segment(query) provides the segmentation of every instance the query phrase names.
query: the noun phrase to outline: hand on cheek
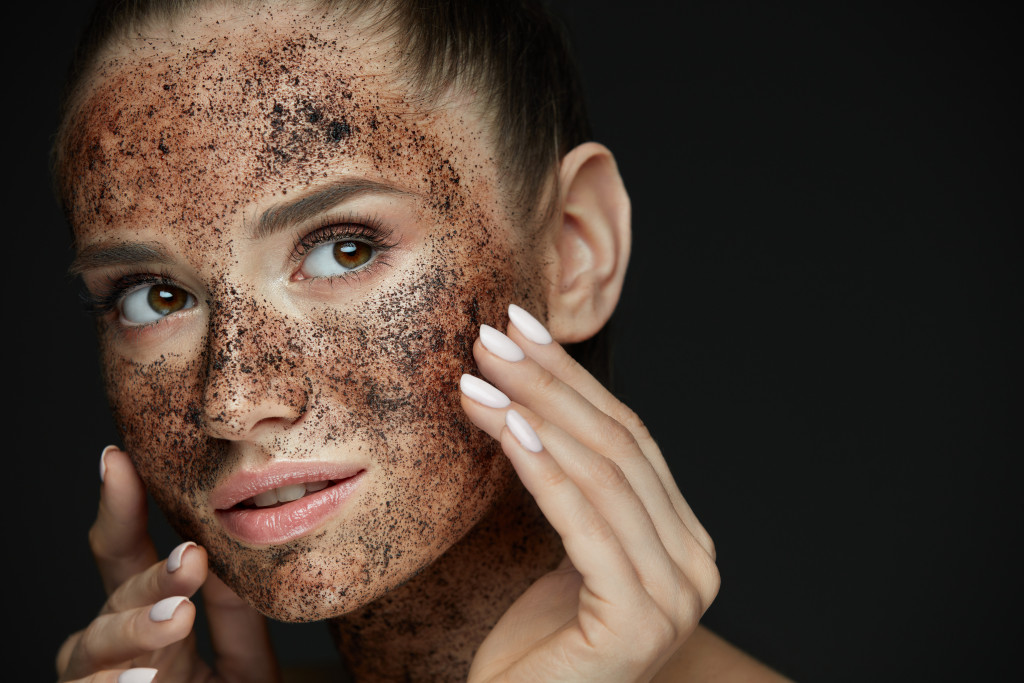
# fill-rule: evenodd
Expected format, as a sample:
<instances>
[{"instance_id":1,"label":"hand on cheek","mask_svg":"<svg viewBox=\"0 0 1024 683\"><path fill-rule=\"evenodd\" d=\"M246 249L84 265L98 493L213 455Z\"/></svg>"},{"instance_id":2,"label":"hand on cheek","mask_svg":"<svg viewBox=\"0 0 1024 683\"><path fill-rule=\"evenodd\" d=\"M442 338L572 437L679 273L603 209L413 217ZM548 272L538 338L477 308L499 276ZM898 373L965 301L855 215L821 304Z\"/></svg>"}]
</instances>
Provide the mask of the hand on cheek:
<instances>
[{"instance_id":1,"label":"hand on cheek","mask_svg":"<svg viewBox=\"0 0 1024 683\"><path fill-rule=\"evenodd\" d=\"M477 652L470 680L489 680L498 676L526 680L537 673L563 680L633 680L653 675L690 635L715 596L720 585L711 540L681 496L659 450L639 420L557 344L540 323L522 309L511 307L508 336L484 325L473 351L484 380L463 378L463 407L474 423L499 441L523 482L560 536L571 564L536 583L511 608ZM568 624L563 616L574 613Z\"/></svg>"}]
</instances>

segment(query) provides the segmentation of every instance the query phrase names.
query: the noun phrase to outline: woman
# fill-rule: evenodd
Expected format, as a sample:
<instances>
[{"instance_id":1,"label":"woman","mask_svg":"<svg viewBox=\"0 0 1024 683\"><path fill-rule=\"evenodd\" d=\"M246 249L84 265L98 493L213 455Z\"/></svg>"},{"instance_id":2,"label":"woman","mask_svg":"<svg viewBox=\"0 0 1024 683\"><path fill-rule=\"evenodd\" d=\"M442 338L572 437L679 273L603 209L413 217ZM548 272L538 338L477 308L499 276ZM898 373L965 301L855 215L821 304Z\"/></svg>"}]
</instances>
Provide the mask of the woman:
<instances>
[{"instance_id":1,"label":"woman","mask_svg":"<svg viewBox=\"0 0 1024 683\"><path fill-rule=\"evenodd\" d=\"M97 314L106 384L125 449L110 447L101 455L102 503L90 539L109 597L98 619L66 641L56 661L62 681L279 680L262 615L289 621L329 620L343 658L357 680L677 680L719 677L771 678L775 675L697 625L719 588L712 542L683 499L644 425L562 348L594 338L618 302L629 253L629 202L610 151L589 141L576 82L557 32L533 3L366 3L149 3L100 13L73 73L55 156L56 181L77 242L74 271L82 276ZM161 561L139 521L148 489L186 541ZM214 672L194 654L192 594L202 589L217 657Z\"/></svg>"}]
</instances>

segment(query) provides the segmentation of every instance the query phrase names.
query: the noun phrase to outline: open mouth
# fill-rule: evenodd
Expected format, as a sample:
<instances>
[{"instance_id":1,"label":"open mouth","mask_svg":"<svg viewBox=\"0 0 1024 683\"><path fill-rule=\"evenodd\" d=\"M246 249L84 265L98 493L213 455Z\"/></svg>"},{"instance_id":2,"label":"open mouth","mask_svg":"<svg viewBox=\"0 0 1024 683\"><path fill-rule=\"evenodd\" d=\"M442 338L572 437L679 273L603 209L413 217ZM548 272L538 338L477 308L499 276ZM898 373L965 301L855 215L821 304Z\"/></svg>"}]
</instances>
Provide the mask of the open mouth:
<instances>
[{"instance_id":1,"label":"open mouth","mask_svg":"<svg viewBox=\"0 0 1024 683\"><path fill-rule=\"evenodd\" d=\"M241 541L256 545L266 545L290 541L310 533L338 514L343 514L346 502L355 495L366 471L349 466L327 466L319 464L298 467L289 463L283 463L275 469L261 474L242 473L216 491L212 497L215 516L230 535Z\"/></svg>"},{"instance_id":2,"label":"open mouth","mask_svg":"<svg viewBox=\"0 0 1024 683\"><path fill-rule=\"evenodd\" d=\"M325 489L344 480L324 480L311 482L291 484L275 488L246 499L237 504L233 509L264 508L276 507L302 498L308 495Z\"/></svg>"}]
</instances>

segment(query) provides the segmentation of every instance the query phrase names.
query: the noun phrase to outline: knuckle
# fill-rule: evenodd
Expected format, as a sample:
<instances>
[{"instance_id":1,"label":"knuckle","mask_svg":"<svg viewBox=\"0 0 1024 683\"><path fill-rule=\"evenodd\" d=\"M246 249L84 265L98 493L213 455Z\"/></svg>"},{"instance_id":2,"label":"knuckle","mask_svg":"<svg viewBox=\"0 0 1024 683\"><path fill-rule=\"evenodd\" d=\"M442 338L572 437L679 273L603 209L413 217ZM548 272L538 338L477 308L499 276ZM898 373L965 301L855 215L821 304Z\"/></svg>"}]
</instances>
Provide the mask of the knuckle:
<instances>
[{"instance_id":1,"label":"knuckle","mask_svg":"<svg viewBox=\"0 0 1024 683\"><path fill-rule=\"evenodd\" d=\"M712 559L708 557L705 562L704 575L700 591L703 604L701 609L706 610L718 595L721 585L721 577L720 570Z\"/></svg>"},{"instance_id":2,"label":"knuckle","mask_svg":"<svg viewBox=\"0 0 1024 683\"><path fill-rule=\"evenodd\" d=\"M82 631L77 631L71 635L63 642L58 651L55 661L56 670L59 677L61 676L70 662L72 653L80 641L82 636Z\"/></svg>"},{"instance_id":3,"label":"knuckle","mask_svg":"<svg viewBox=\"0 0 1024 683\"><path fill-rule=\"evenodd\" d=\"M717 562L717 550L716 545L713 539L706 531L702 529L702 533L700 537L703 546L705 547L712 562Z\"/></svg>"},{"instance_id":4,"label":"knuckle","mask_svg":"<svg viewBox=\"0 0 1024 683\"><path fill-rule=\"evenodd\" d=\"M674 622L667 613L661 610L657 610L647 622L648 626L648 638L652 644L652 648L659 652L662 652L670 647L676 642L679 637L679 630Z\"/></svg>"},{"instance_id":5,"label":"knuckle","mask_svg":"<svg viewBox=\"0 0 1024 683\"><path fill-rule=\"evenodd\" d=\"M602 420L603 424L600 434L601 441L617 453L626 453L636 448L637 443L632 432L622 423L613 419Z\"/></svg>"},{"instance_id":6,"label":"knuckle","mask_svg":"<svg viewBox=\"0 0 1024 683\"><path fill-rule=\"evenodd\" d=\"M101 652L101 631L98 625L98 622L94 620L87 628L80 632L80 638L75 649L80 653L84 654L86 658L90 660L94 658L97 652Z\"/></svg>"},{"instance_id":7,"label":"knuckle","mask_svg":"<svg viewBox=\"0 0 1024 683\"><path fill-rule=\"evenodd\" d=\"M616 420L637 440L647 439L651 438L649 431L646 426L637 413L628 406L620 403L620 407L616 416Z\"/></svg>"},{"instance_id":8,"label":"knuckle","mask_svg":"<svg viewBox=\"0 0 1024 683\"><path fill-rule=\"evenodd\" d=\"M544 487L552 489L558 489L564 486L568 481L568 475L560 468L555 467L545 471L541 482Z\"/></svg>"},{"instance_id":9,"label":"knuckle","mask_svg":"<svg viewBox=\"0 0 1024 683\"><path fill-rule=\"evenodd\" d=\"M548 370L541 368L532 382L534 392L542 396L552 396L555 392L559 382L558 378Z\"/></svg>"},{"instance_id":10,"label":"knuckle","mask_svg":"<svg viewBox=\"0 0 1024 683\"><path fill-rule=\"evenodd\" d=\"M598 514L593 509L589 507L576 513L574 521L574 526L588 542L602 545L615 539L615 533L611 526Z\"/></svg>"},{"instance_id":11,"label":"knuckle","mask_svg":"<svg viewBox=\"0 0 1024 683\"><path fill-rule=\"evenodd\" d=\"M100 555L104 548L103 533L98 521L92 524L88 531L88 541L90 549L94 555Z\"/></svg>"},{"instance_id":12,"label":"knuckle","mask_svg":"<svg viewBox=\"0 0 1024 683\"><path fill-rule=\"evenodd\" d=\"M706 606L701 595L691 584L687 583L681 591L675 602L675 609L674 611L677 616L678 623L690 625L695 625L702 616L705 610Z\"/></svg>"},{"instance_id":13,"label":"knuckle","mask_svg":"<svg viewBox=\"0 0 1024 683\"><path fill-rule=\"evenodd\" d=\"M544 364L551 372L560 377L571 378L584 368L568 353L566 352L557 355L557 357L549 358Z\"/></svg>"},{"instance_id":14,"label":"knuckle","mask_svg":"<svg viewBox=\"0 0 1024 683\"><path fill-rule=\"evenodd\" d=\"M615 491L628 486L628 479L620 466L616 463L608 458L601 457L594 460L589 469L590 479L599 487L608 491Z\"/></svg>"},{"instance_id":15,"label":"knuckle","mask_svg":"<svg viewBox=\"0 0 1024 683\"><path fill-rule=\"evenodd\" d=\"M675 645L680 636L680 631L671 617L663 610L653 607L639 618L631 631L631 647L635 648L634 657L640 662L646 662L657 657Z\"/></svg>"}]
</instances>

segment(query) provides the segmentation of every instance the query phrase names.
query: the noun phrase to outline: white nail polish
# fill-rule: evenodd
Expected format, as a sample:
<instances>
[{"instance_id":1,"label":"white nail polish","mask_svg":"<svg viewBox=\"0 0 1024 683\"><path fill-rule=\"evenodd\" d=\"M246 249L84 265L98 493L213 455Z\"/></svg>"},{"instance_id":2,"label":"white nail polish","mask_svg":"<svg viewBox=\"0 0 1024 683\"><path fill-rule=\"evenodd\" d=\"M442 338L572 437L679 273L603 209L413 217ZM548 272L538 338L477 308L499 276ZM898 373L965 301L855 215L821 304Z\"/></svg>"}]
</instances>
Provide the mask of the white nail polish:
<instances>
[{"instance_id":1,"label":"white nail polish","mask_svg":"<svg viewBox=\"0 0 1024 683\"><path fill-rule=\"evenodd\" d=\"M117 683L151 683L158 671L156 668L134 668L123 671L118 677Z\"/></svg>"},{"instance_id":2,"label":"white nail polish","mask_svg":"<svg viewBox=\"0 0 1024 683\"><path fill-rule=\"evenodd\" d=\"M490 352L507 361L512 362L517 362L525 359L525 354L519 346L504 334L498 330L488 325L481 325L480 332L480 338L482 343Z\"/></svg>"},{"instance_id":3,"label":"white nail polish","mask_svg":"<svg viewBox=\"0 0 1024 683\"><path fill-rule=\"evenodd\" d=\"M463 374L460 380L460 389L466 396L477 402L489 407L496 408L502 408L510 405L510 401L508 397L500 391L485 381L471 375Z\"/></svg>"},{"instance_id":4,"label":"white nail polish","mask_svg":"<svg viewBox=\"0 0 1024 683\"><path fill-rule=\"evenodd\" d=\"M525 337L536 344L545 345L552 342L552 338L550 334L542 324L526 310L514 304L510 304L508 311L510 320Z\"/></svg>"},{"instance_id":5,"label":"white nail polish","mask_svg":"<svg viewBox=\"0 0 1024 683\"><path fill-rule=\"evenodd\" d=\"M118 448L113 445L108 445L102 450L99 466L99 474L102 483L105 480L106 468L105 458L108 452L112 450Z\"/></svg>"},{"instance_id":6,"label":"white nail polish","mask_svg":"<svg viewBox=\"0 0 1024 683\"><path fill-rule=\"evenodd\" d=\"M161 622L170 620L173 616L175 611L180 604L188 600L186 596L173 596L162 600L153 605L149 613L150 619L155 622Z\"/></svg>"},{"instance_id":7,"label":"white nail polish","mask_svg":"<svg viewBox=\"0 0 1024 683\"><path fill-rule=\"evenodd\" d=\"M196 543L189 541L181 544L174 549L169 555L166 564L166 568L169 573L173 573L180 568L183 554L190 547L197 547Z\"/></svg>"},{"instance_id":8,"label":"white nail polish","mask_svg":"<svg viewBox=\"0 0 1024 683\"><path fill-rule=\"evenodd\" d=\"M513 409L506 411L505 422L509 429L523 447L532 452L541 452L543 448L539 437L523 416Z\"/></svg>"}]
</instances>

